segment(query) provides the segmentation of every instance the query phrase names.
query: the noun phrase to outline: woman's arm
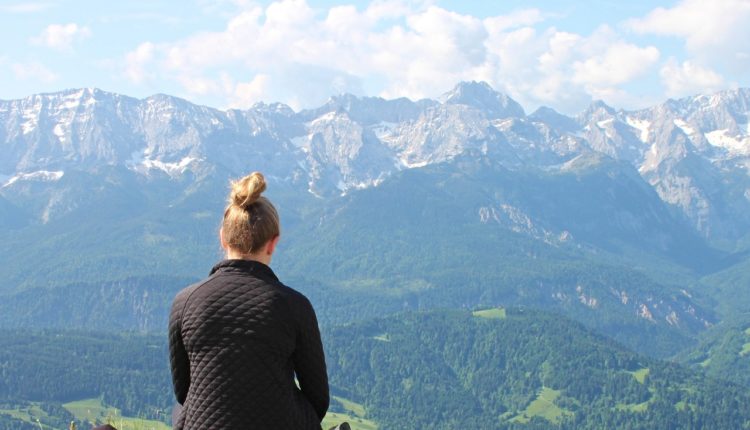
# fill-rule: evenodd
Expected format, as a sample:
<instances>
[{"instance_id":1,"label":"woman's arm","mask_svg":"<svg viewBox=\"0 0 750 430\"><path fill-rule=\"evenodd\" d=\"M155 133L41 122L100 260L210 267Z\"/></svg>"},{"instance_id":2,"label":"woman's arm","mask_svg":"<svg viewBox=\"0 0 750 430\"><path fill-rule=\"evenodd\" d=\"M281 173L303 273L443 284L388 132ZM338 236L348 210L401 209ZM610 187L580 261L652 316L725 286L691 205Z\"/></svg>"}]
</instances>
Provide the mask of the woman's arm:
<instances>
[{"instance_id":1,"label":"woman's arm","mask_svg":"<svg viewBox=\"0 0 750 430\"><path fill-rule=\"evenodd\" d=\"M296 347L293 357L296 375L299 382L301 391L313 407L320 420L325 416L329 406L329 391L327 371L322 343L317 320L314 310L309 301L305 298L302 302L302 308L299 313L300 317L299 331L297 337Z\"/></svg>"},{"instance_id":2,"label":"woman's arm","mask_svg":"<svg viewBox=\"0 0 750 430\"><path fill-rule=\"evenodd\" d=\"M182 338L182 326L181 321L184 304L183 304L179 294L173 304L169 324L169 339L170 361L174 391L178 403L182 405L186 399L190 383L189 362L188 356Z\"/></svg>"}]
</instances>

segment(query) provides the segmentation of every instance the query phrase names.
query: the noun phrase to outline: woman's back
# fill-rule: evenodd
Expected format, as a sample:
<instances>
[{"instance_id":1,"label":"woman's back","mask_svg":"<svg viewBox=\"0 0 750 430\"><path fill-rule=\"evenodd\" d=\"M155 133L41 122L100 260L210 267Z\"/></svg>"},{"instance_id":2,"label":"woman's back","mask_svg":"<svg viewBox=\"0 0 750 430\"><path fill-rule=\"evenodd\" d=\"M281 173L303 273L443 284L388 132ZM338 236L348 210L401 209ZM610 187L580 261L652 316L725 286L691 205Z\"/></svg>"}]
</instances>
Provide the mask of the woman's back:
<instances>
[{"instance_id":1,"label":"woman's back","mask_svg":"<svg viewBox=\"0 0 750 430\"><path fill-rule=\"evenodd\" d=\"M183 405L182 416L174 428L197 429L222 428L270 428L319 429L329 401L326 370L315 314L308 300L301 294L281 284L268 266L258 262L243 260L225 260L215 266L209 278L182 291L175 299L170 319L170 336L173 376L178 399ZM293 383L296 369L302 391Z\"/></svg>"}]
</instances>

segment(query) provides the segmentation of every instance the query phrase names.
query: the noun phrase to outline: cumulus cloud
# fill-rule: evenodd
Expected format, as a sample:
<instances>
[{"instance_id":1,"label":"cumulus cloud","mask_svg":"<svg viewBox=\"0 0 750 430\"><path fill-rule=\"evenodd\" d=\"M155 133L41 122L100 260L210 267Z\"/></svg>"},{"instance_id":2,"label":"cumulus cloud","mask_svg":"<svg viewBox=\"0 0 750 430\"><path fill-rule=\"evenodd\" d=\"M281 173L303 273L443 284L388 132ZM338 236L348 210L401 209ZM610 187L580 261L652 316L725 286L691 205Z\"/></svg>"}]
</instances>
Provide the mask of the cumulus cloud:
<instances>
[{"instance_id":1,"label":"cumulus cloud","mask_svg":"<svg viewBox=\"0 0 750 430\"><path fill-rule=\"evenodd\" d=\"M144 42L138 46L135 50L127 54L125 60L125 69L123 73L126 78L132 82L138 84L142 83L150 77L148 70L153 59L156 49L154 44L150 42Z\"/></svg>"},{"instance_id":2,"label":"cumulus cloud","mask_svg":"<svg viewBox=\"0 0 750 430\"><path fill-rule=\"evenodd\" d=\"M36 80L45 83L50 83L55 81L59 78L58 75L51 71L41 64L37 62L31 62L27 63L13 63L11 67L17 79L24 80Z\"/></svg>"},{"instance_id":3,"label":"cumulus cloud","mask_svg":"<svg viewBox=\"0 0 750 430\"><path fill-rule=\"evenodd\" d=\"M750 24L750 0L682 0L671 8L657 8L642 18L630 20L626 23L627 27L640 34L653 34L683 38L687 50L694 57L705 64L712 62L720 62L739 71L747 73L750 69Z\"/></svg>"},{"instance_id":4,"label":"cumulus cloud","mask_svg":"<svg viewBox=\"0 0 750 430\"><path fill-rule=\"evenodd\" d=\"M691 95L698 93L709 93L717 91L725 86L725 82L721 75L710 69L701 67L689 61L680 64L673 58L672 58L660 69L660 75L667 90L667 95L671 97L681 97Z\"/></svg>"},{"instance_id":5,"label":"cumulus cloud","mask_svg":"<svg viewBox=\"0 0 750 430\"><path fill-rule=\"evenodd\" d=\"M203 32L169 43L141 45L126 56L124 74L132 82L141 83L153 76L161 76L179 83L189 94L221 93L227 107L246 107L257 101L281 101L301 107L315 106L333 94L343 91L388 97L435 97L462 80L483 80L527 105L548 104L569 112L576 111L593 98L602 98L609 103L633 103L623 88L653 70L661 55L656 47L632 43L606 26L586 36L552 28L540 29L547 18L539 9L526 9L483 19L450 11L430 3L394 0L374 1L364 8L341 5L322 10L313 8L304 0L279 0L265 7L243 2L221 31Z\"/></svg>"},{"instance_id":6,"label":"cumulus cloud","mask_svg":"<svg viewBox=\"0 0 750 430\"><path fill-rule=\"evenodd\" d=\"M625 83L646 72L659 58L659 50L652 46L643 48L623 42L619 42L610 46L600 53L593 55L587 59L574 62L573 67L575 73L572 81L593 87L610 87Z\"/></svg>"},{"instance_id":7,"label":"cumulus cloud","mask_svg":"<svg viewBox=\"0 0 750 430\"><path fill-rule=\"evenodd\" d=\"M71 50L74 42L82 40L91 36L91 32L89 28L85 26L80 26L74 22L67 24L52 24L45 28L39 36L35 37L30 40L32 44L45 46L57 50Z\"/></svg>"}]
</instances>

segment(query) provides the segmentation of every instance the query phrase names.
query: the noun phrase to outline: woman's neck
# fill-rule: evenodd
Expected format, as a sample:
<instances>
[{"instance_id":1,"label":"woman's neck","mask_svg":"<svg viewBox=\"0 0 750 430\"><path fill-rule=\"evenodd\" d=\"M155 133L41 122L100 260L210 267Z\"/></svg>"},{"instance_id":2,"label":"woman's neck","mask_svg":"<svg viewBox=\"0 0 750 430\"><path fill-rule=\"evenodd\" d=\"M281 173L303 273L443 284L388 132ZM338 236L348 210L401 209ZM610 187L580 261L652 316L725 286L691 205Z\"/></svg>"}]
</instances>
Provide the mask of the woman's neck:
<instances>
[{"instance_id":1,"label":"woman's neck","mask_svg":"<svg viewBox=\"0 0 750 430\"><path fill-rule=\"evenodd\" d=\"M241 253L234 250L228 250L226 253L226 259L246 260L255 261L262 263L270 267L271 255L263 252L249 253Z\"/></svg>"}]
</instances>

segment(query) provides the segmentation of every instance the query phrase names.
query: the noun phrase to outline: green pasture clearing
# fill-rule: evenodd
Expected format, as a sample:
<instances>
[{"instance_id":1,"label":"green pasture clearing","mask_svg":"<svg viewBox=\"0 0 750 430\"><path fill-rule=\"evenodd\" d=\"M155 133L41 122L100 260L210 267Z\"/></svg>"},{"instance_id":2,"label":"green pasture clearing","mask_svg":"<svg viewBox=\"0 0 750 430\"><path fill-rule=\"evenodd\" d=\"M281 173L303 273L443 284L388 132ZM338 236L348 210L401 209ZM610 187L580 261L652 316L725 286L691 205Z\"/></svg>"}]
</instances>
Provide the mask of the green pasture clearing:
<instances>
[{"instance_id":1,"label":"green pasture clearing","mask_svg":"<svg viewBox=\"0 0 750 430\"><path fill-rule=\"evenodd\" d=\"M66 403L62 406L72 414L79 420L94 423L107 423L111 424L119 430L170 430L171 427L160 421L129 417L122 416L119 409L111 407L104 406L99 398L88 399Z\"/></svg>"},{"instance_id":2,"label":"green pasture clearing","mask_svg":"<svg viewBox=\"0 0 750 430\"><path fill-rule=\"evenodd\" d=\"M694 411L698 408L694 405L688 403L684 401L680 401L675 404L675 408L679 411L686 411L684 410L691 409L689 410Z\"/></svg>"},{"instance_id":3,"label":"green pasture clearing","mask_svg":"<svg viewBox=\"0 0 750 430\"><path fill-rule=\"evenodd\" d=\"M749 354L750 354L750 343L745 343L743 346L743 347L739 354L741 355L739 356L745 356Z\"/></svg>"},{"instance_id":4,"label":"green pasture clearing","mask_svg":"<svg viewBox=\"0 0 750 430\"><path fill-rule=\"evenodd\" d=\"M344 409L352 413L357 417L364 418L366 413L364 406L360 404L344 398L333 396L333 399L340 403Z\"/></svg>"},{"instance_id":5,"label":"green pasture clearing","mask_svg":"<svg viewBox=\"0 0 750 430\"><path fill-rule=\"evenodd\" d=\"M749 327L745 330L745 334L749 336L750 336L750 327Z\"/></svg>"},{"instance_id":6,"label":"green pasture clearing","mask_svg":"<svg viewBox=\"0 0 750 430\"><path fill-rule=\"evenodd\" d=\"M362 418L345 414L343 414L328 412L321 423L323 429L327 429L335 426L345 421L348 422L353 430L377 430L378 426L375 422Z\"/></svg>"},{"instance_id":7,"label":"green pasture clearing","mask_svg":"<svg viewBox=\"0 0 750 430\"><path fill-rule=\"evenodd\" d=\"M655 395L654 397L655 390L653 387L649 387L649 392L651 393L651 397L646 401L641 403L635 404L625 404L621 403L616 405L615 409L622 411L639 412L644 412L648 409L649 405L655 401Z\"/></svg>"},{"instance_id":8,"label":"green pasture clearing","mask_svg":"<svg viewBox=\"0 0 750 430\"><path fill-rule=\"evenodd\" d=\"M390 335L386 333L383 334L376 336L374 336L373 339L384 342L391 342Z\"/></svg>"},{"instance_id":9,"label":"green pasture clearing","mask_svg":"<svg viewBox=\"0 0 750 430\"><path fill-rule=\"evenodd\" d=\"M634 371L628 371L640 384L644 384L646 378L649 374L651 369L647 368L641 368L641 369Z\"/></svg>"},{"instance_id":10,"label":"green pasture clearing","mask_svg":"<svg viewBox=\"0 0 750 430\"><path fill-rule=\"evenodd\" d=\"M345 421L349 423L353 430L377 430L378 427L376 423L365 418L366 414L366 411L363 405L341 397L333 396L333 400L341 404L342 407L349 413L345 414L328 412L321 424L323 429L327 429L337 425Z\"/></svg>"},{"instance_id":11,"label":"green pasture clearing","mask_svg":"<svg viewBox=\"0 0 750 430\"><path fill-rule=\"evenodd\" d=\"M524 424L529 422L532 417L536 416L541 417L555 424L559 423L565 418L573 415L572 412L561 408L553 403L560 396L561 391L552 389L547 387L543 387L536 399L532 401L524 411L510 420L510 421Z\"/></svg>"},{"instance_id":12,"label":"green pasture clearing","mask_svg":"<svg viewBox=\"0 0 750 430\"><path fill-rule=\"evenodd\" d=\"M16 419L30 423L43 429L51 429L53 428L41 423L37 420L43 420L48 418L48 414L42 410L40 406L36 403L32 403L27 407L20 407L16 409L0 409L0 414L6 414Z\"/></svg>"},{"instance_id":13,"label":"green pasture clearing","mask_svg":"<svg viewBox=\"0 0 750 430\"><path fill-rule=\"evenodd\" d=\"M644 402L636 404L617 404L616 409L621 411L640 412L645 412L648 408L649 404L653 401L650 399Z\"/></svg>"},{"instance_id":14,"label":"green pasture clearing","mask_svg":"<svg viewBox=\"0 0 750 430\"><path fill-rule=\"evenodd\" d=\"M493 319L504 319L507 317L505 308L490 308L492 309L479 310L473 312L473 316L482 318Z\"/></svg>"}]
</instances>

